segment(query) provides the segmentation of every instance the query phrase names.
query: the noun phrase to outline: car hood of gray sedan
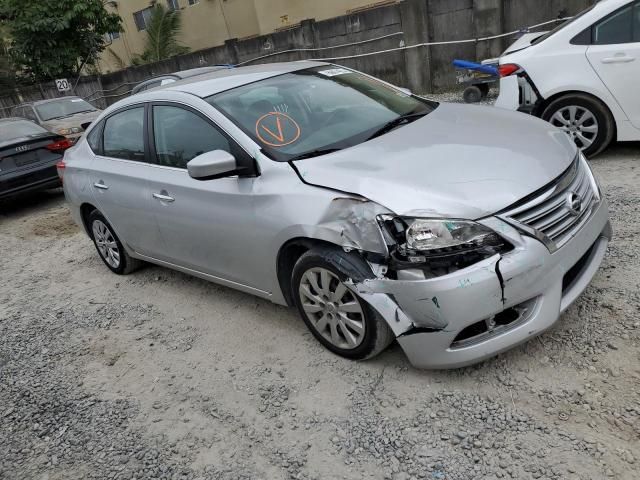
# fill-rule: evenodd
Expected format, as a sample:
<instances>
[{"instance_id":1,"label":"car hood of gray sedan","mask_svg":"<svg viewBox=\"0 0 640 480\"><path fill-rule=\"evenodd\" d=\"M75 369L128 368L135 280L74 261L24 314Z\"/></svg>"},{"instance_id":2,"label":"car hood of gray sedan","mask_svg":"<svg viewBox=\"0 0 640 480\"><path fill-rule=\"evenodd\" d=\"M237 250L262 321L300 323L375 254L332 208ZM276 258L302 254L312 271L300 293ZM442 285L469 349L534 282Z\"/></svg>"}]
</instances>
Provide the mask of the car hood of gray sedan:
<instances>
[{"instance_id":1,"label":"car hood of gray sedan","mask_svg":"<svg viewBox=\"0 0 640 480\"><path fill-rule=\"evenodd\" d=\"M564 132L538 119L519 113L488 107L442 104L430 114L412 123L398 128L380 137L335 153L294 162L303 182L363 196L399 214L477 219L496 213L550 183L570 166L576 155L576 148Z\"/></svg>"}]
</instances>

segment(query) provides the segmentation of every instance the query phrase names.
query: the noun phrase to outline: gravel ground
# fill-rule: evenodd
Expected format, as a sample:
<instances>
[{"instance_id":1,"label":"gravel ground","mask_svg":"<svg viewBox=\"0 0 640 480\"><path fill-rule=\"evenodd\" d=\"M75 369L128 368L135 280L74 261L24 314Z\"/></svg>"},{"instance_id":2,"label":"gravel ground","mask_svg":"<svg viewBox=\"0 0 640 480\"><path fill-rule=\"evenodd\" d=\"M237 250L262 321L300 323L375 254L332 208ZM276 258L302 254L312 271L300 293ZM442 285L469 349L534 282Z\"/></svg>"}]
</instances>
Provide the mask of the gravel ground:
<instances>
[{"instance_id":1,"label":"gravel ground","mask_svg":"<svg viewBox=\"0 0 640 480\"><path fill-rule=\"evenodd\" d=\"M0 205L0 476L4 479L403 479L640 479L640 255L640 187L640 144L616 146L592 162L610 201L615 238L594 282L552 331L481 365L454 371L432 372L412 369L397 345L373 360L356 364L330 354L312 338L295 312L239 292L152 265L124 278L112 274L103 266L87 237L72 223L60 192L46 193Z\"/></svg>"}]
</instances>

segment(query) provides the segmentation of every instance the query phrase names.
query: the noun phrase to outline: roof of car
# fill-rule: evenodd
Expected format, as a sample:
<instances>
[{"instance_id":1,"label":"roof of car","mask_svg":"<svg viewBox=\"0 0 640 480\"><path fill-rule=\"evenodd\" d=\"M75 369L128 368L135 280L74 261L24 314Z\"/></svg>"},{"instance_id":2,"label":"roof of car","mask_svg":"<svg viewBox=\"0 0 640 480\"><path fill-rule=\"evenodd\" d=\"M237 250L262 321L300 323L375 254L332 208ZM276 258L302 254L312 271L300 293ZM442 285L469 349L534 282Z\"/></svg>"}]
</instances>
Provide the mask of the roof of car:
<instances>
[{"instance_id":1,"label":"roof of car","mask_svg":"<svg viewBox=\"0 0 640 480\"><path fill-rule=\"evenodd\" d=\"M181 78L187 78L193 76L201 75L203 74L210 73L231 68L231 66L219 65L213 66L201 67L175 72L168 75L174 75Z\"/></svg>"},{"instance_id":2,"label":"roof of car","mask_svg":"<svg viewBox=\"0 0 640 480\"><path fill-rule=\"evenodd\" d=\"M154 90L156 92L163 90L170 90L188 93L204 98L226 90L268 78L292 72L320 66L331 65L325 62L305 61L274 63L234 68L224 68L214 72L184 79L164 86Z\"/></svg>"}]
</instances>

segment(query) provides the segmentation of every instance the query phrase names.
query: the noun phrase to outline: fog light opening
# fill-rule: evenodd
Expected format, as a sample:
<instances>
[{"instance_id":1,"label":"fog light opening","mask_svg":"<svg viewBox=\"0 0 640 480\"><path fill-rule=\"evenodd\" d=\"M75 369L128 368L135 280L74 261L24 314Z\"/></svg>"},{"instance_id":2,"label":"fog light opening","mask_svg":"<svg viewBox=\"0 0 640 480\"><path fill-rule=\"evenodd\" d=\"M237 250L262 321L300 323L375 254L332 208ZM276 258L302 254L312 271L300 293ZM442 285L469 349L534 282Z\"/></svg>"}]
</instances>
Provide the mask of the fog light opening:
<instances>
[{"instance_id":1,"label":"fog light opening","mask_svg":"<svg viewBox=\"0 0 640 480\"><path fill-rule=\"evenodd\" d=\"M451 348L461 348L475 344L500 332L507 329L515 322L521 319L524 313L522 309L514 308L509 308L492 317L473 323L462 330L455 338L451 345Z\"/></svg>"}]
</instances>

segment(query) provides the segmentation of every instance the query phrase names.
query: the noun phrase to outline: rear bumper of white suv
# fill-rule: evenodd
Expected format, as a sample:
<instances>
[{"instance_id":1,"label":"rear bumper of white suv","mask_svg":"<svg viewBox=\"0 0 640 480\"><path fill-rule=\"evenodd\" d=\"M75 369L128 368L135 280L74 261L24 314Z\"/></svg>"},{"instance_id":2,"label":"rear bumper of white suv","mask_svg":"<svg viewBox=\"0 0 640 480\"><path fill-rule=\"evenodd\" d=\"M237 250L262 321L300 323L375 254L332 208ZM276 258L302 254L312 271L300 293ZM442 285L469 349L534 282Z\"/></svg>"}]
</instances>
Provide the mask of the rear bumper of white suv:
<instances>
[{"instance_id":1,"label":"rear bumper of white suv","mask_svg":"<svg viewBox=\"0 0 640 480\"><path fill-rule=\"evenodd\" d=\"M538 95L530 80L524 77L516 75L500 78L500 84L499 95L495 103L495 107L516 111L522 111L526 113L531 113L535 108L540 100Z\"/></svg>"}]
</instances>

